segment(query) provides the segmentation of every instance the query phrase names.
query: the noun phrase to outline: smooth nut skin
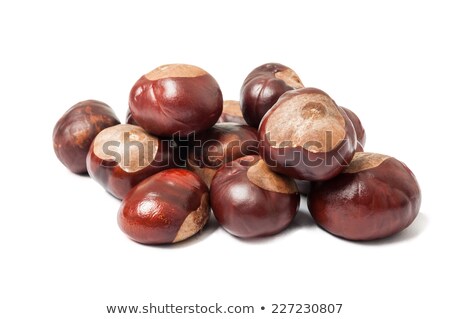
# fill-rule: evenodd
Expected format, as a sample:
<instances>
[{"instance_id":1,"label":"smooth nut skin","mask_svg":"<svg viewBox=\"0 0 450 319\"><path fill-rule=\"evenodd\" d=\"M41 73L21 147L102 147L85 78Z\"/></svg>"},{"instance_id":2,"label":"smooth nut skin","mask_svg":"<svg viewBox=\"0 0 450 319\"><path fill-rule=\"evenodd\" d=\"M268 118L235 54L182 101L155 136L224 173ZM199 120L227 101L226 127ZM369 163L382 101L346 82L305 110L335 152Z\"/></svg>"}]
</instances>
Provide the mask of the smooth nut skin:
<instances>
[{"instance_id":1,"label":"smooth nut skin","mask_svg":"<svg viewBox=\"0 0 450 319\"><path fill-rule=\"evenodd\" d=\"M95 100L88 100L77 103L73 106L59 119L54 128L53 133L53 145L55 153L59 160L72 172L78 174L83 174L87 173L86 162L86 158L91 144L96 135L105 128L116 125L120 123L113 110L105 103Z\"/></svg>"},{"instance_id":2,"label":"smooth nut skin","mask_svg":"<svg viewBox=\"0 0 450 319\"><path fill-rule=\"evenodd\" d=\"M341 107L345 112L348 117L352 123L354 127L356 134L357 141L359 142L361 146L361 150L357 150L362 152L362 149L365 145L366 139L366 135L365 130L359 118L354 112L347 108L341 106Z\"/></svg>"},{"instance_id":3,"label":"smooth nut skin","mask_svg":"<svg viewBox=\"0 0 450 319\"><path fill-rule=\"evenodd\" d=\"M293 180L287 177L278 175L267 169L260 169L260 164L266 166L259 156L247 156L238 159L221 167L216 173L212 181L210 191L212 209L219 224L228 232L237 237L248 238L266 236L278 233L287 227L295 216L300 199L297 189ZM281 182L270 184L280 188L280 192L260 187L248 178L251 167L257 165L253 171L253 176L258 173L261 180L270 180L274 174Z\"/></svg>"},{"instance_id":4,"label":"smooth nut skin","mask_svg":"<svg viewBox=\"0 0 450 319\"><path fill-rule=\"evenodd\" d=\"M223 109L222 113L217 122L217 123L230 122L247 125L247 123L244 119L242 113L239 101L230 100L226 100L223 105Z\"/></svg>"},{"instance_id":5,"label":"smooth nut skin","mask_svg":"<svg viewBox=\"0 0 450 319\"><path fill-rule=\"evenodd\" d=\"M314 183L308 198L308 206L312 216L318 224L327 231L337 236L347 239L360 241L378 239L390 236L401 231L410 225L416 217L419 211L421 199L421 194L415 175L402 163L394 158L390 157L375 167L355 172L345 172L328 181ZM356 153L355 158L360 154L371 154L369 153Z\"/></svg>"},{"instance_id":6,"label":"smooth nut skin","mask_svg":"<svg viewBox=\"0 0 450 319\"><path fill-rule=\"evenodd\" d=\"M223 102L221 90L215 79L205 71L195 66L180 64L163 65L141 77L132 88L129 97L129 107L135 122L153 135L170 137L175 134L186 136L194 132L199 132L213 126L221 115Z\"/></svg>"},{"instance_id":7,"label":"smooth nut skin","mask_svg":"<svg viewBox=\"0 0 450 319\"><path fill-rule=\"evenodd\" d=\"M255 68L246 78L241 88L241 107L243 116L248 125L258 128L261 120L266 113L277 101L281 95L290 90L302 88L303 84L297 74L291 69L281 64L275 63L268 63Z\"/></svg>"},{"instance_id":8,"label":"smooth nut skin","mask_svg":"<svg viewBox=\"0 0 450 319\"><path fill-rule=\"evenodd\" d=\"M97 135L90 147L86 160L88 172L91 177L100 184L111 194L119 199L123 199L128 192L136 185L146 178L158 172L175 166L174 157L177 154L175 146L170 141L155 137L147 133L141 128L133 125L125 124L121 124L106 129ZM135 141L131 140L127 143L121 140L108 138L108 134L114 134L114 131L118 131L132 135L135 134L140 134L152 141L146 143L149 147L150 151L144 151L137 146ZM112 156L107 158L101 155L96 153L96 144L100 148L104 146ZM138 167L131 167L135 158L141 165ZM123 147L128 143L128 151ZM107 146L113 143L118 146ZM125 161L128 161L128 167Z\"/></svg>"},{"instance_id":9,"label":"smooth nut skin","mask_svg":"<svg viewBox=\"0 0 450 319\"><path fill-rule=\"evenodd\" d=\"M169 169L147 178L130 191L123 201L118 213L118 223L121 230L134 241L144 244L166 244L181 241L190 237L202 229L209 219L208 188L197 175L187 170L181 169Z\"/></svg>"},{"instance_id":10,"label":"smooth nut skin","mask_svg":"<svg viewBox=\"0 0 450 319\"><path fill-rule=\"evenodd\" d=\"M191 145L188 157L188 168L198 174L209 187L212 179L216 171L224 164L247 155L258 155L258 145L259 143L256 129L247 125L232 123L218 123L211 128L195 136L195 140L191 142Z\"/></svg>"},{"instance_id":11,"label":"smooth nut skin","mask_svg":"<svg viewBox=\"0 0 450 319\"><path fill-rule=\"evenodd\" d=\"M274 171L296 179L312 181L327 180L339 174L350 162L355 152L357 144L355 131L351 122L342 109L324 92L315 88L304 88L297 90L289 91L285 93L264 117L259 128L258 137L260 141L259 154ZM324 140L318 142L313 135L308 139L300 135L298 125L295 121L303 113L316 115L321 112L320 125L317 129L307 126L303 128L303 133L315 134ZM334 116L339 118L340 124L338 128L330 124L329 113L334 112ZM281 114L286 120L281 123L271 124L273 128L269 127L268 123ZM284 140L276 142L271 138L281 134L285 136ZM339 130L339 138L332 138L330 143L328 139L328 133L332 136ZM315 147L316 143L325 149L317 151L307 147ZM305 107L301 108L295 103L300 100L305 102ZM312 117L311 125L316 125L319 121ZM310 109L309 105L318 106L319 111ZM321 100L327 100L328 104L324 105ZM298 138L303 139L299 144ZM331 142L336 143L334 146Z\"/></svg>"}]
</instances>

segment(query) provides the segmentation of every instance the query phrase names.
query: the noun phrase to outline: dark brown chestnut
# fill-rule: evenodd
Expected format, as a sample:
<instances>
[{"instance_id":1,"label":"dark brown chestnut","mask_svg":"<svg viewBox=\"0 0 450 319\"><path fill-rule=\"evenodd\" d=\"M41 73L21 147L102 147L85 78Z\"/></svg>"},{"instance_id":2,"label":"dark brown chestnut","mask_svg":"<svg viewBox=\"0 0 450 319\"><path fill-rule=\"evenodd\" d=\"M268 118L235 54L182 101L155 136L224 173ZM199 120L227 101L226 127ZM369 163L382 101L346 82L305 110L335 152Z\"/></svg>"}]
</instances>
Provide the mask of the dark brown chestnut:
<instances>
[{"instance_id":1,"label":"dark brown chestnut","mask_svg":"<svg viewBox=\"0 0 450 319\"><path fill-rule=\"evenodd\" d=\"M91 144L96 135L105 128L116 125L120 123L113 110L105 103L95 100L86 100L76 104L66 111L56 124L53 131L53 146L57 157L68 169L74 173L81 174L87 173L86 162L86 158Z\"/></svg>"},{"instance_id":2,"label":"dark brown chestnut","mask_svg":"<svg viewBox=\"0 0 450 319\"><path fill-rule=\"evenodd\" d=\"M247 124L243 117L239 101L231 100L225 100L223 104L223 110L221 115L218 120L218 123L227 122L232 122L240 124Z\"/></svg>"},{"instance_id":3,"label":"dark brown chestnut","mask_svg":"<svg viewBox=\"0 0 450 319\"><path fill-rule=\"evenodd\" d=\"M141 77L132 88L129 97L129 105L132 116L137 123L151 134L170 137L177 133L180 136L186 136L194 132L204 131L216 123L222 112L223 103L222 94L218 84L214 78L204 70L195 66L183 64L170 64L161 66Z\"/></svg>"},{"instance_id":4,"label":"dark brown chestnut","mask_svg":"<svg viewBox=\"0 0 450 319\"><path fill-rule=\"evenodd\" d=\"M366 139L366 135L365 130L359 118L354 112L347 108L341 106L341 107L345 112L348 117L352 123L354 127L356 134L357 141L359 142L361 149L365 146Z\"/></svg>"},{"instance_id":5,"label":"dark brown chestnut","mask_svg":"<svg viewBox=\"0 0 450 319\"><path fill-rule=\"evenodd\" d=\"M294 89L303 88L303 85L298 75L290 68L281 64L275 63L267 63L255 68L246 78L241 88L241 103L242 113L245 120L249 125L258 128L261 120L266 113L277 101L280 96L286 92Z\"/></svg>"},{"instance_id":6,"label":"dark brown chestnut","mask_svg":"<svg viewBox=\"0 0 450 319\"><path fill-rule=\"evenodd\" d=\"M421 201L421 194L416 178L406 165L392 157L381 154L358 152L344 172L330 180L326 181L313 183L308 199L308 207L315 221L327 231L337 236L351 240L369 240L378 239L390 236L401 231L410 225L418 214Z\"/></svg>"},{"instance_id":7,"label":"dark brown chestnut","mask_svg":"<svg viewBox=\"0 0 450 319\"><path fill-rule=\"evenodd\" d=\"M265 236L275 234L285 229L294 218L300 201L300 197L295 183L293 179L276 173L269 169L263 160L259 156L249 155L238 159L222 166L216 173L212 181L210 191L212 209L217 220L224 229L235 236L245 238Z\"/></svg>"},{"instance_id":8,"label":"dark brown chestnut","mask_svg":"<svg viewBox=\"0 0 450 319\"><path fill-rule=\"evenodd\" d=\"M246 155L258 154L258 141L256 129L247 125L232 123L218 123L211 128L197 135L191 143L187 162L188 168L198 174L209 187L212 179L216 171L224 164Z\"/></svg>"},{"instance_id":9,"label":"dark brown chestnut","mask_svg":"<svg viewBox=\"0 0 450 319\"><path fill-rule=\"evenodd\" d=\"M105 129L97 135L92 144L86 159L88 172L91 177L98 182L110 193L121 200L130 190L133 187L146 178L162 170L174 167L174 160L175 148L170 140L165 140L151 135L140 127L128 124L122 124Z\"/></svg>"},{"instance_id":10,"label":"dark brown chestnut","mask_svg":"<svg viewBox=\"0 0 450 319\"><path fill-rule=\"evenodd\" d=\"M144 180L129 192L122 202L118 215L118 223L121 230L131 239L142 244L167 244L179 242L192 236L202 229L209 219L209 199L207 187L197 175L187 170L175 168L163 171Z\"/></svg>"},{"instance_id":11,"label":"dark brown chestnut","mask_svg":"<svg viewBox=\"0 0 450 319\"><path fill-rule=\"evenodd\" d=\"M260 154L272 170L298 179L312 181L329 179L340 173L350 162L355 152L356 146L356 135L353 126L343 110L324 92L315 88L305 88L297 90L289 91L285 93L265 116L261 122L258 135L261 142L259 148Z\"/></svg>"}]
</instances>

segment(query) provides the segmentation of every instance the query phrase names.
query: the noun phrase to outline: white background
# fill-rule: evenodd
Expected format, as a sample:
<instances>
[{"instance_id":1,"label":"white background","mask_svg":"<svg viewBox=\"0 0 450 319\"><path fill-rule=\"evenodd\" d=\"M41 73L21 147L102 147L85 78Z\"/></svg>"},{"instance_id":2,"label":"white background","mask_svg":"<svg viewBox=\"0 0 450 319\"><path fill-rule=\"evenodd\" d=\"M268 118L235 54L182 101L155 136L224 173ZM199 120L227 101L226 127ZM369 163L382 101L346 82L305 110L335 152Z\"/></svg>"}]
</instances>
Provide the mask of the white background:
<instances>
[{"instance_id":1,"label":"white background","mask_svg":"<svg viewBox=\"0 0 450 319\"><path fill-rule=\"evenodd\" d=\"M449 56L449 19L445 1L394 1L365 4L361 1L211 1L72 1L1 1L0 8L1 211L0 230L0 318L173 318L167 315L107 315L105 305L194 304L253 305L257 312L252 315L199 316L205 318L441 318L448 316L449 256L448 160ZM95 98L110 104L123 120L130 88L141 75L164 63L194 63L208 71L220 82L225 99L238 99L241 82L254 67L267 62L280 62L296 70L305 85L323 89L341 105L354 110L360 117L367 131L367 150L389 154L405 162L416 174L422 189L423 201L419 216L411 227L393 238L371 243L352 243L335 238L316 227L304 208L287 232L268 239L243 241L230 236L213 223L200 236L172 247L150 247L134 243L121 233L116 223L116 212L120 204L89 178L73 175L58 162L52 150L52 128L66 109L81 100ZM344 303L341 315L271 315L271 303ZM199 318L192 315L179 315L174 318Z\"/></svg>"}]
</instances>

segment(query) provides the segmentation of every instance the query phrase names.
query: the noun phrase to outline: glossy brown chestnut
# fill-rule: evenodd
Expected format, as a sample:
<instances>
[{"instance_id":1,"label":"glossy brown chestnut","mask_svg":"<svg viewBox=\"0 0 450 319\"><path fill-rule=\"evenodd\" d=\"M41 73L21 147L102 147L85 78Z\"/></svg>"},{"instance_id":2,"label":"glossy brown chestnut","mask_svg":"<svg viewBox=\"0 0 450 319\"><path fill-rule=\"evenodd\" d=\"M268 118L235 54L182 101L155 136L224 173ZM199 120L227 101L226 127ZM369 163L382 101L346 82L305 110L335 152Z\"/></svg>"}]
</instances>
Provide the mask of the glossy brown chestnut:
<instances>
[{"instance_id":1,"label":"glossy brown chestnut","mask_svg":"<svg viewBox=\"0 0 450 319\"><path fill-rule=\"evenodd\" d=\"M356 146L356 135L353 126L343 110L324 92L315 88L304 88L297 90L289 91L285 93L265 116L261 122L258 135L261 142L259 150L262 157L274 171L290 176L297 179L313 181L330 179L340 173L350 162L355 152Z\"/></svg>"},{"instance_id":2,"label":"glossy brown chestnut","mask_svg":"<svg viewBox=\"0 0 450 319\"><path fill-rule=\"evenodd\" d=\"M356 134L357 141L361 144L361 150L365 145L366 139L366 135L365 130L359 118L354 112L347 108L341 106L341 107L345 112L348 117L352 123L354 127Z\"/></svg>"},{"instance_id":3,"label":"glossy brown chestnut","mask_svg":"<svg viewBox=\"0 0 450 319\"><path fill-rule=\"evenodd\" d=\"M73 106L59 119L54 128L53 133L53 146L57 157L68 169L74 173L81 174L87 173L86 162L86 156L89 150L90 145L97 134L105 128L116 125L120 123L113 110L105 103L95 100L88 100L77 103Z\"/></svg>"},{"instance_id":4,"label":"glossy brown chestnut","mask_svg":"<svg viewBox=\"0 0 450 319\"><path fill-rule=\"evenodd\" d=\"M229 100L225 100L223 104L223 110L221 115L218 120L218 123L227 122L232 122L240 124L247 124L243 117L239 101Z\"/></svg>"},{"instance_id":5,"label":"glossy brown chestnut","mask_svg":"<svg viewBox=\"0 0 450 319\"><path fill-rule=\"evenodd\" d=\"M258 128L261 120L266 113L277 101L280 96L289 90L302 88L303 85L298 75L291 69L281 64L275 63L268 63L255 68L246 78L241 88L241 103L242 113L245 120L249 125Z\"/></svg>"},{"instance_id":6,"label":"glossy brown chestnut","mask_svg":"<svg viewBox=\"0 0 450 319\"><path fill-rule=\"evenodd\" d=\"M141 77L132 88L129 97L129 107L135 121L148 132L155 135L170 137L177 133L180 136L186 136L194 132L204 131L216 123L222 112L223 102L221 90L215 79L204 70L195 66L182 64L172 64L161 66Z\"/></svg>"},{"instance_id":7,"label":"glossy brown chestnut","mask_svg":"<svg viewBox=\"0 0 450 319\"><path fill-rule=\"evenodd\" d=\"M147 178L130 191L123 201L118 213L118 222L120 229L134 241L145 244L167 244L182 241L192 236L202 229L209 219L209 212L208 189L201 179L195 174L187 170L181 169L169 169Z\"/></svg>"},{"instance_id":8,"label":"glossy brown chestnut","mask_svg":"<svg viewBox=\"0 0 450 319\"><path fill-rule=\"evenodd\" d=\"M188 159L188 168L198 174L209 187L212 179L216 171L224 164L246 155L258 154L258 141L256 129L247 125L232 123L218 123L208 130L198 134L191 143Z\"/></svg>"},{"instance_id":9,"label":"glossy brown chestnut","mask_svg":"<svg viewBox=\"0 0 450 319\"><path fill-rule=\"evenodd\" d=\"M121 200L130 190L133 187L146 178L162 170L174 167L174 161L173 159L175 152L173 144L168 140L164 140L149 134L140 127L128 124L121 124L105 129L97 135L92 144L86 159L88 172L91 177L98 182L110 193Z\"/></svg>"},{"instance_id":10,"label":"glossy brown chestnut","mask_svg":"<svg viewBox=\"0 0 450 319\"><path fill-rule=\"evenodd\" d=\"M420 207L421 197L419 186L413 173L401 162L391 157L381 154L357 152L348 168L342 173L331 180L313 183L311 191L308 197L308 207L317 224L334 235L351 240L372 240L387 237L399 232L409 226L417 216Z\"/></svg>"},{"instance_id":11,"label":"glossy brown chestnut","mask_svg":"<svg viewBox=\"0 0 450 319\"><path fill-rule=\"evenodd\" d=\"M210 191L212 209L217 220L224 229L235 236L245 238L265 236L275 234L286 228L293 219L300 201L300 197L294 180L290 178L271 171L260 157L255 155L251 155L240 158L221 167L216 173L212 181Z\"/></svg>"}]
</instances>

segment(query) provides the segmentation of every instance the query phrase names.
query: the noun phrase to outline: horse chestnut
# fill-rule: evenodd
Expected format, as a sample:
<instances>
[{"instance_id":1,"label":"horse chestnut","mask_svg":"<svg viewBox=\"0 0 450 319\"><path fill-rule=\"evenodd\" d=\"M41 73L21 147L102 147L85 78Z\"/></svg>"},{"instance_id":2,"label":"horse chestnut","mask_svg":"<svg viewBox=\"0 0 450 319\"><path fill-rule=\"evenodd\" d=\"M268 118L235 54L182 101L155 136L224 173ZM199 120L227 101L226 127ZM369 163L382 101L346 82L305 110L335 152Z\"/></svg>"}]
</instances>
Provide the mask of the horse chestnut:
<instances>
[{"instance_id":1,"label":"horse chestnut","mask_svg":"<svg viewBox=\"0 0 450 319\"><path fill-rule=\"evenodd\" d=\"M274 171L290 176L297 179L314 181L330 179L340 173L350 162L355 152L356 144L356 135L352 123L341 108L323 91L313 88L305 88L286 92L265 116L260 125L258 134L260 141L259 153L262 157Z\"/></svg>"},{"instance_id":2,"label":"horse chestnut","mask_svg":"<svg viewBox=\"0 0 450 319\"><path fill-rule=\"evenodd\" d=\"M174 160L175 148L169 140L163 140L149 134L140 127L128 124L121 124L105 129L97 135L92 144L86 159L88 172L91 177L98 182L110 193L117 198L122 199L127 194L130 189L149 176L163 170L174 166Z\"/></svg>"},{"instance_id":3,"label":"horse chestnut","mask_svg":"<svg viewBox=\"0 0 450 319\"><path fill-rule=\"evenodd\" d=\"M261 120L266 113L277 101L279 97L287 91L304 87L298 75L291 69L281 64L275 63L268 63L255 68L246 78L241 88L241 103L242 113L245 120L249 125L258 128Z\"/></svg>"},{"instance_id":4,"label":"horse chestnut","mask_svg":"<svg viewBox=\"0 0 450 319\"><path fill-rule=\"evenodd\" d=\"M204 131L216 123L222 112L223 103L222 94L218 84L214 78L204 70L195 66L183 64L170 64L161 66L141 77L132 88L129 97L129 105L132 116L137 123L151 134L170 137L176 133L180 136L186 136L194 132Z\"/></svg>"},{"instance_id":5,"label":"horse chestnut","mask_svg":"<svg viewBox=\"0 0 450 319\"><path fill-rule=\"evenodd\" d=\"M113 110L105 103L95 100L87 100L78 103L73 106L59 119L54 128L53 133L53 146L57 157L68 169L74 173L81 174L87 173L86 162L86 158L91 144L96 135L105 128L116 125L120 123Z\"/></svg>"},{"instance_id":6,"label":"horse chestnut","mask_svg":"<svg viewBox=\"0 0 450 319\"><path fill-rule=\"evenodd\" d=\"M202 229L209 219L208 189L201 179L195 174L187 170L175 168L158 173L144 180L129 192L123 201L118 213L118 222L120 229L134 241L145 244L163 244L179 242L192 236Z\"/></svg>"},{"instance_id":7,"label":"horse chestnut","mask_svg":"<svg viewBox=\"0 0 450 319\"><path fill-rule=\"evenodd\" d=\"M272 235L279 232L286 228L293 219L300 201L300 197L294 180L288 177L274 173L258 155L248 155L222 166L216 173L212 181L210 191L212 209L219 224L228 232L238 237L247 238Z\"/></svg>"},{"instance_id":8,"label":"horse chestnut","mask_svg":"<svg viewBox=\"0 0 450 319\"><path fill-rule=\"evenodd\" d=\"M246 155L258 154L258 141L256 129L247 125L243 125L234 123L219 123L195 137L191 144L187 162L188 168L198 174L209 187L212 179L216 171L224 164Z\"/></svg>"},{"instance_id":9,"label":"horse chestnut","mask_svg":"<svg viewBox=\"0 0 450 319\"><path fill-rule=\"evenodd\" d=\"M341 107L345 112L348 117L352 123L354 127L356 134L357 141L358 141L360 145L358 146L361 150L365 145L366 139L366 135L365 130L359 118L354 112L347 108L343 107Z\"/></svg>"},{"instance_id":10,"label":"horse chestnut","mask_svg":"<svg viewBox=\"0 0 450 319\"><path fill-rule=\"evenodd\" d=\"M418 215L421 199L420 190L416 178L406 165L392 157L381 154L358 152L343 173L327 181L313 183L308 199L308 207L314 220L327 231L337 236L351 240L370 240L382 238L395 234L409 226Z\"/></svg>"},{"instance_id":11,"label":"horse chestnut","mask_svg":"<svg viewBox=\"0 0 450 319\"><path fill-rule=\"evenodd\" d=\"M243 117L239 101L229 100L225 100L223 104L223 110L221 115L218 120L218 123L227 122L232 122L240 124L247 124Z\"/></svg>"}]
</instances>

